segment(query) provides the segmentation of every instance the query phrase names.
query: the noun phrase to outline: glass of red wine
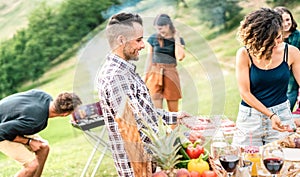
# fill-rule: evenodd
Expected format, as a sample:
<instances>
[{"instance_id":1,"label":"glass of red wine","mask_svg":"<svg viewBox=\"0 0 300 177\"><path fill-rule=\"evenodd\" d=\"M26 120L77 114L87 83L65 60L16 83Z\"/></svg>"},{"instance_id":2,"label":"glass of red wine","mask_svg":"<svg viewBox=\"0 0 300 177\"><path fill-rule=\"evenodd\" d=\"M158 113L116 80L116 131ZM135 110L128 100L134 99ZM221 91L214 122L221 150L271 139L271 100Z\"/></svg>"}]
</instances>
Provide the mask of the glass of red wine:
<instances>
[{"instance_id":1,"label":"glass of red wine","mask_svg":"<svg viewBox=\"0 0 300 177\"><path fill-rule=\"evenodd\" d=\"M236 169L236 167L239 161L239 157L240 151L238 147L233 145L229 145L229 143L226 147L222 148L219 152L219 160L222 166L227 172L228 177L231 177Z\"/></svg>"},{"instance_id":2,"label":"glass of red wine","mask_svg":"<svg viewBox=\"0 0 300 177\"><path fill-rule=\"evenodd\" d=\"M279 146L268 146L264 148L262 154L262 158L264 165L268 171L272 174L273 177L277 177L277 176L282 168L284 161L284 153L281 147Z\"/></svg>"}]
</instances>

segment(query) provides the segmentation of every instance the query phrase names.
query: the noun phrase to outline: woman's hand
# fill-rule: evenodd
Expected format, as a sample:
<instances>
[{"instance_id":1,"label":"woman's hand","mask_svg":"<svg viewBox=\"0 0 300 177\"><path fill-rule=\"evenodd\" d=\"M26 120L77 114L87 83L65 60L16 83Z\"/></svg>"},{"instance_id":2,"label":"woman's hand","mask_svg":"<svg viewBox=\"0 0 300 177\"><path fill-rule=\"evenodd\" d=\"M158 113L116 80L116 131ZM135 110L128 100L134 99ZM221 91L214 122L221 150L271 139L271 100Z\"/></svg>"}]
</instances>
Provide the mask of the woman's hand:
<instances>
[{"instance_id":1,"label":"woman's hand","mask_svg":"<svg viewBox=\"0 0 300 177\"><path fill-rule=\"evenodd\" d=\"M175 29L174 35L175 42L177 38L178 39L180 43L180 33L176 30Z\"/></svg>"},{"instance_id":2,"label":"woman's hand","mask_svg":"<svg viewBox=\"0 0 300 177\"><path fill-rule=\"evenodd\" d=\"M180 61L182 61L185 57L184 45L181 44L181 39L178 31L177 30L174 32L175 48L175 58Z\"/></svg>"},{"instance_id":3,"label":"woman's hand","mask_svg":"<svg viewBox=\"0 0 300 177\"><path fill-rule=\"evenodd\" d=\"M300 118L296 118L295 117L294 122L298 128L299 126L300 128Z\"/></svg>"},{"instance_id":4,"label":"woman's hand","mask_svg":"<svg viewBox=\"0 0 300 177\"><path fill-rule=\"evenodd\" d=\"M288 131L288 130L284 128L286 127L282 124L280 119L278 115L275 114L275 115L271 117L272 127L273 129L281 132Z\"/></svg>"}]
</instances>

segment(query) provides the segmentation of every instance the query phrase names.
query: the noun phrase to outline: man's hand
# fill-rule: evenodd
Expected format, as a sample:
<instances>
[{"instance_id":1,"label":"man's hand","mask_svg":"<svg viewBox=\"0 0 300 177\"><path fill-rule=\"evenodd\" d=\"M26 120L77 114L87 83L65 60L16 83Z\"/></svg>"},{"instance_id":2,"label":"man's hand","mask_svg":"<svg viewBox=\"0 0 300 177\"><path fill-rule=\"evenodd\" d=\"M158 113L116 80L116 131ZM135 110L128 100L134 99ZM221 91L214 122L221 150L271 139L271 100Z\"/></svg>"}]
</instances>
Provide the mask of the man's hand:
<instances>
[{"instance_id":1,"label":"man's hand","mask_svg":"<svg viewBox=\"0 0 300 177\"><path fill-rule=\"evenodd\" d=\"M188 139L193 143L198 140L202 140L200 141L205 142L205 137L198 131L191 131L189 134L189 135Z\"/></svg>"},{"instance_id":2,"label":"man's hand","mask_svg":"<svg viewBox=\"0 0 300 177\"><path fill-rule=\"evenodd\" d=\"M29 148L30 146L31 150L35 152L47 146L48 146L48 142L46 140L36 139L31 139L30 143L29 144Z\"/></svg>"},{"instance_id":3,"label":"man's hand","mask_svg":"<svg viewBox=\"0 0 300 177\"><path fill-rule=\"evenodd\" d=\"M189 113L182 111L180 112L178 112L177 117L177 122L180 123L183 118L187 117L191 117L191 115Z\"/></svg>"}]
</instances>

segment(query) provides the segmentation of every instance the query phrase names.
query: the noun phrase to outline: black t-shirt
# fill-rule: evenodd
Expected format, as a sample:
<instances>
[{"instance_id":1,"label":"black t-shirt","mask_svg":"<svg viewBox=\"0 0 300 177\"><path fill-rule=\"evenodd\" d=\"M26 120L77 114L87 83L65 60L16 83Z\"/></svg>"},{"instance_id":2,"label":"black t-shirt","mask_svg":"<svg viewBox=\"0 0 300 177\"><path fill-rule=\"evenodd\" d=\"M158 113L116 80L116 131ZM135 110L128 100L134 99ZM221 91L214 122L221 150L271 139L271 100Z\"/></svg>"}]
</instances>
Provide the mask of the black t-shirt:
<instances>
[{"instance_id":1,"label":"black t-shirt","mask_svg":"<svg viewBox=\"0 0 300 177\"><path fill-rule=\"evenodd\" d=\"M147 41L153 48L153 58L152 62L155 63L174 64L176 64L175 51L175 43L174 38L167 39L163 39L164 46L162 47L160 47L157 36L157 34L152 34ZM182 45L185 45L183 38L180 38L180 41Z\"/></svg>"},{"instance_id":2,"label":"black t-shirt","mask_svg":"<svg viewBox=\"0 0 300 177\"><path fill-rule=\"evenodd\" d=\"M37 133L46 128L48 120L49 114L49 107L51 100L52 102L52 97L48 94L42 91L36 90L30 90L28 91L14 94L0 100L0 141L7 140L12 141L17 135L21 136L26 135L31 135Z\"/></svg>"}]
</instances>

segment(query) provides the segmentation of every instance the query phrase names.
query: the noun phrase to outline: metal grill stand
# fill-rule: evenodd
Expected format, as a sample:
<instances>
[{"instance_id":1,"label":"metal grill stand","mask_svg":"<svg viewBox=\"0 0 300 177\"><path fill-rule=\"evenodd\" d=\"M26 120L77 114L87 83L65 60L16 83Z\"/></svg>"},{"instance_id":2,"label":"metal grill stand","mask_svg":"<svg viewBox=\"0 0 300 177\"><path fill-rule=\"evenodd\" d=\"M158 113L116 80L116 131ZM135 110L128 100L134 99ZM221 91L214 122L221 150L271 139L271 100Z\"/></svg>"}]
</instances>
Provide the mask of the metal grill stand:
<instances>
[{"instance_id":1,"label":"metal grill stand","mask_svg":"<svg viewBox=\"0 0 300 177\"><path fill-rule=\"evenodd\" d=\"M100 156L97 161L96 165L93 170L91 177L95 176L97 171L101 164L105 154L110 151L109 150L109 145L103 139L105 135L106 129L103 125L105 124L104 121L99 102L87 105L83 105L76 109L72 115L73 117L72 126L81 130L84 131L85 134L91 142L94 146L92 151L88 159L81 175L81 177L85 177L87 172L91 165L91 164L95 157L97 150L101 152ZM102 130L96 132L95 128L99 128ZM100 151L98 147L103 146L103 150Z\"/></svg>"},{"instance_id":2,"label":"metal grill stand","mask_svg":"<svg viewBox=\"0 0 300 177\"><path fill-rule=\"evenodd\" d=\"M105 141L104 142L102 138L104 135L106 130L103 126L101 132L99 136L96 136L95 133L89 130L84 131L86 135L95 140L96 142L92 151L85 166L81 175L81 177L85 177L85 175L87 172L93 160L100 145L101 145L104 147L98 160L95 167L94 167L93 171L91 175L91 177L93 177L95 176L97 171L101 164L105 154L109 149L108 145Z\"/></svg>"}]
</instances>

